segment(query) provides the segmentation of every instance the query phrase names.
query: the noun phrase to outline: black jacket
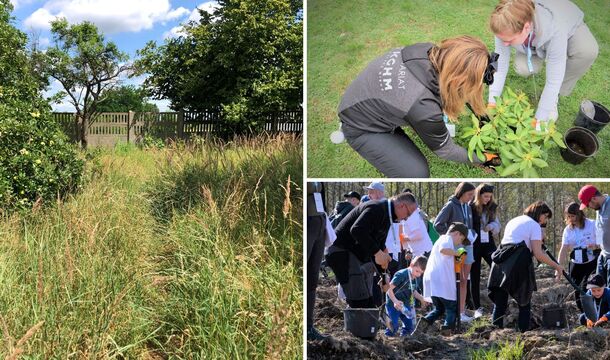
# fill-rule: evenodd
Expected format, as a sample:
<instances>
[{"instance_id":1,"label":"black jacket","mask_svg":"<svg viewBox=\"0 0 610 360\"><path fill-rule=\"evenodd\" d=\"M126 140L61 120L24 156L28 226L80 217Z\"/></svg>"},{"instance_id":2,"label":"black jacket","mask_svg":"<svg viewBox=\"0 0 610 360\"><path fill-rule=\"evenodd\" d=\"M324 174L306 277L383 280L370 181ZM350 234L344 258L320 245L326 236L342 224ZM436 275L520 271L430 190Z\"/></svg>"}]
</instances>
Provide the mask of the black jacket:
<instances>
[{"instance_id":1,"label":"black jacket","mask_svg":"<svg viewBox=\"0 0 610 360\"><path fill-rule=\"evenodd\" d=\"M537 291L534 268L531 253L523 241L518 244L501 245L492 255L493 262L488 282L489 296L492 301L494 301L495 290L501 289L509 293L509 295L515 299L520 306L524 306L530 303L533 291Z\"/></svg>"},{"instance_id":2,"label":"black jacket","mask_svg":"<svg viewBox=\"0 0 610 360\"><path fill-rule=\"evenodd\" d=\"M329 218L330 221L333 228L336 228L337 226L340 222L354 207L350 202L346 201L341 201L337 202L333 213Z\"/></svg>"},{"instance_id":3,"label":"black jacket","mask_svg":"<svg viewBox=\"0 0 610 360\"><path fill-rule=\"evenodd\" d=\"M351 252L362 262L366 262L370 261L374 254L380 250L385 250L385 241L391 224L396 218L392 204L392 220L389 219L387 199L377 201L368 201L357 206L339 223L335 230L337 237L333 245Z\"/></svg>"},{"instance_id":4,"label":"black jacket","mask_svg":"<svg viewBox=\"0 0 610 360\"><path fill-rule=\"evenodd\" d=\"M474 202L471 202L470 204L472 215L472 219L473 229L476 233L477 237L473 244L473 248L474 252L475 260L478 258L478 254L487 254L496 250L496 246L494 236L492 231L488 231L489 239L489 243L481 243L480 239L481 235L481 215L478 214Z\"/></svg>"}]
</instances>

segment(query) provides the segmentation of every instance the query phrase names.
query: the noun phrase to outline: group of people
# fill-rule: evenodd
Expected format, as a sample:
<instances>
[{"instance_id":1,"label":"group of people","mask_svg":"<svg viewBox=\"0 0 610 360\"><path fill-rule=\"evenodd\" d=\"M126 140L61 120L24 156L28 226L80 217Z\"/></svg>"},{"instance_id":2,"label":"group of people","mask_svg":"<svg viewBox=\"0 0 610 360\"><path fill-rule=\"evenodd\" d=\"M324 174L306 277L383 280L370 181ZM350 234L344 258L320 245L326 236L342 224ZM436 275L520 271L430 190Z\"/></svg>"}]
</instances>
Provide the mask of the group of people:
<instances>
[{"instance_id":1,"label":"group of people","mask_svg":"<svg viewBox=\"0 0 610 360\"><path fill-rule=\"evenodd\" d=\"M429 331L437 320L442 318L441 333L452 333L458 321L467 322L473 319L464 312L468 305L474 312L474 317L480 317L484 311L481 305L481 265L484 260L490 268L486 286L489 297L494 305L491 315L492 323L499 328L503 328L509 297L519 304L518 329L526 332L530 327L532 293L536 287L533 257L554 269L557 279L561 278L565 268L573 279L594 298L597 314L596 318L580 317L581 325L600 326L610 318L610 290L605 287L610 281L610 198L591 185L583 186L578 195L579 203L569 203L564 211L565 226L558 263L545 251L543 230L554 213L544 201L536 201L525 208L523 214L507 221L501 238L501 225L498 219L498 206L494 198L494 186L484 183L476 186L462 181L431 223L421 209L413 193L408 190L388 199L382 196L360 203L343 216L335 227L318 225L323 231L314 231L308 211L308 263L307 267L308 315L308 339L324 338L313 325L313 309L322 251L316 258L317 264L311 262L310 243L316 236L324 238L326 266L331 268L350 308L375 308L381 305L375 295L376 289L385 293L386 335L395 336ZM586 219L583 210L588 207L596 211L596 219ZM417 321L416 308L424 309L430 305L432 309ZM583 311L577 290L575 294L578 308ZM438 238L430 237L431 229L440 234ZM372 183L369 188L379 187L384 184Z\"/></svg>"},{"instance_id":2,"label":"group of people","mask_svg":"<svg viewBox=\"0 0 610 360\"><path fill-rule=\"evenodd\" d=\"M443 159L480 166L498 165L497 154L485 154L485 161L475 157L470 161L465 149L454 143L449 130L467 104L477 116L485 116L488 109L496 106L496 97L501 96L509 68L511 49L515 50L514 68L517 74L527 76L538 73L546 61L546 82L540 97L534 119L536 124L558 119L558 95L569 96L578 81L589 69L597 57L600 48L584 21L584 13L570 0L500 0L489 18L489 26L495 37L495 52L491 53L480 39L470 36L460 36L443 40L437 45L430 43L419 43L401 48L395 48L371 62L347 88L338 107L338 114L345 139L354 150L387 177L402 178L429 177L429 167L426 159L412 140L403 130L402 126L410 126L421 139L435 154ZM489 85L489 96L486 107L484 99L484 84Z\"/></svg>"}]
</instances>

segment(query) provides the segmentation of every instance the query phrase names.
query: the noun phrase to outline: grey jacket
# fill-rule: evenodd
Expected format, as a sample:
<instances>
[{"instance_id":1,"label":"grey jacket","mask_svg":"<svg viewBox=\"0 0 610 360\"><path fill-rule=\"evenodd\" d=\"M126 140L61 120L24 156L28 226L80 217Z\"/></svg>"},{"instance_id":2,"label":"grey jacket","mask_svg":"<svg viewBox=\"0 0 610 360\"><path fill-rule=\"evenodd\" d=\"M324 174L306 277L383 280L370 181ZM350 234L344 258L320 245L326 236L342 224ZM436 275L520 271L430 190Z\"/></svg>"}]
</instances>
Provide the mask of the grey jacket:
<instances>
[{"instance_id":1,"label":"grey jacket","mask_svg":"<svg viewBox=\"0 0 610 360\"><path fill-rule=\"evenodd\" d=\"M532 43L532 55L546 60L546 83L540 98L535 116L540 120L546 120L551 112L556 109L559 92L564 78L567 59L567 48L568 40L583 22L584 14L575 4L567 0L535 0L534 32L535 37ZM495 103L494 97L501 96L509 67L511 51L511 46L505 46L499 38L495 37L495 50L500 56L498 60L498 70L494 76L494 81L489 90L489 102ZM518 52L527 54L527 48L521 45L512 46Z\"/></svg>"},{"instance_id":2,"label":"grey jacket","mask_svg":"<svg viewBox=\"0 0 610 360\"><path fill-rule=\"evenodd\" d=\"M432 43L420 43L402 48L395 48L371 62L346 89L338 108L338 115L343 125L342 129L346 136L358 136L364 133L379 133L392 132L395 128L410 125L426 145L441 158L458 162L469 163L466 149L454 143L444 123L438 79L438 75L428 58L428 51L433 47ZM474 163L481 163L474 157Z\"/></svg>"},{"instance_id":3,"label":"grey jacket","mask_svg":"<svg viewBox=\"0 0 610 360\"><path fill-rule=\"evenodd\" d=\"M455 196L451 196L446 204L445 204L436 217L433 226L439 234L446 234L447 231L452 222L463 222L469 229L473 229L473 221L472 210L469 204L461 204L459 200ZM465 212L466 218L464 215Z\"/></svg>"}]
</instances>

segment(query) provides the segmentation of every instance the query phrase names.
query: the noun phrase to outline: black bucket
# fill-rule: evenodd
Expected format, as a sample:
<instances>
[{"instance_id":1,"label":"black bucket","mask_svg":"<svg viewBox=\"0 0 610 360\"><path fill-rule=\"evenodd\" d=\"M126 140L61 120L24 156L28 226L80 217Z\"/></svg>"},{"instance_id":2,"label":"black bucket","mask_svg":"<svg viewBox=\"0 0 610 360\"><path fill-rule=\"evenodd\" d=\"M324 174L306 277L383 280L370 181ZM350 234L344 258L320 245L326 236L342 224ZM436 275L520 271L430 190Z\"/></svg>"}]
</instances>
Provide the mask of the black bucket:
<instances>
[{"instance_id":1,"label":"black bucket","mask_svg":"<svg viewBox=\"0 0 610 360\"><path fill-rule=\"evenodd\" d=\"M581 127L574 127L567 130L564 136L564 141L567 147L566 150L562 148L560 152L563 159L572 164L578 164L595 155L599 147L599 141L596 134L585 128Z\"/></svg>"},{"instance_id":2,"label":"black bucket","mask_svg":"<svg viewBox=\"0 0 610 360\"><path fill-rule=\"evenodd\" d=\"M379 316L381 311L377 308L346 308L344 311L344 330L348 331L357 337L364 338L374 338L380 326Z\"/></svg>"},{"instance_id":3,"label":"black bucket","mask_svg":"<svg viewBox=\"0 0 610 360\"><path fill-rule=\"evenodd\" d=\"M554 306L553 305L543 308L542 321L544 328L565 328L567 325L567 319L565 309L559 306Z\"/></svg>"},{"instance_id":4,"label":"black bucket","mask_svg":"<svg viewBox=\"0 0 610 360\"><path fill-rule=\"evenodd\" d=\"M595 133L597 133L603 129L610 121L610 111L600 104L594 101L585 100L581 104L578 114L574 122L575 126L583 127Z\"/></svg>"}]
</instances>

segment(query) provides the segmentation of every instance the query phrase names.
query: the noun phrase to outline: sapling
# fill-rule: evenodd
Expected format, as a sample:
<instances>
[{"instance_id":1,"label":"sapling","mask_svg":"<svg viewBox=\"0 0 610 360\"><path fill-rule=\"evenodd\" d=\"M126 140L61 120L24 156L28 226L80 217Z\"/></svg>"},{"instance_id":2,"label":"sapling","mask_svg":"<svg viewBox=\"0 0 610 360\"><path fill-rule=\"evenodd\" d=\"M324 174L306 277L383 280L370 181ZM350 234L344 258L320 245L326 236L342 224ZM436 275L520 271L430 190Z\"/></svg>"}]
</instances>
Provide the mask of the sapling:
<instances>
[{"instance_id":1,"label":"sapling","mask_svg":"<svg viewBox=\"0 0 610 360\"><path fill-rule=\"evenodd\" d=\"M489 121L481 121L475 115L471 115L470 122L463 128L459 137L467 142L468 155L470 160L475 156L481 161L485 161L485 153L498 154L502 160L502 164L495 168L502 177L519 174L525 177L538 177L537 169L547 167L548 151L556 146L565 148L562 134L557 130L555 122L542 123L540 129L536 130L536 123L533 117L534 112L524 92L514 93L511 88L506 88L505 95L496 98L496 107L488 111Z\"/></svg>"}]
</instances>

